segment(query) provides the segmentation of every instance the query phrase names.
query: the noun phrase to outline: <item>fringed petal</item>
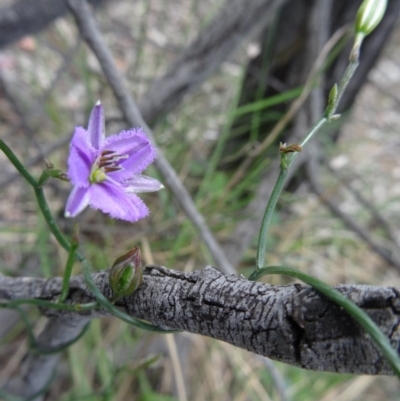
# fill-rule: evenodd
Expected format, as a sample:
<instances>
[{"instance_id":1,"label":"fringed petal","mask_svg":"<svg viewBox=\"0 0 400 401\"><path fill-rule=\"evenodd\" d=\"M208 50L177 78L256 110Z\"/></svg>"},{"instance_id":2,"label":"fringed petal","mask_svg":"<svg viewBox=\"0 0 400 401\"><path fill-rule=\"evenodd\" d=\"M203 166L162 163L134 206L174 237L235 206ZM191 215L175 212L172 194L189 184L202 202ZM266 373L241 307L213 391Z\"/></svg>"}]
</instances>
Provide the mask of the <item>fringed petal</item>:
<instances>
[{"instance_id":1,"label":"fringed petal","mask_svg":"<svg viewBox=\"0 0 400 401\"><path fill-rule=\"evenodd\" d=\"M125 220L130 222L134 222L148 215L149 211L147 207L140 198L133 194L127 194L122 186L117 186L107 181L105 181L100 184L91 186L90 195L90 206L96 209L98 209L114 218Z\"/></svg>"},{"instance_id":2,"label":"fringed petal","mask_svg":"<svg viewBox=\"0 0 400 401\"><path fill-rule=\"evenodd\" d=\"M123 182L124 187L126 192L131 194L136 193L153 192L158 191L164 187L159 181L153 178L144 175L138 174L134 174L131 178Z\"/></svg>"}]
</instances>

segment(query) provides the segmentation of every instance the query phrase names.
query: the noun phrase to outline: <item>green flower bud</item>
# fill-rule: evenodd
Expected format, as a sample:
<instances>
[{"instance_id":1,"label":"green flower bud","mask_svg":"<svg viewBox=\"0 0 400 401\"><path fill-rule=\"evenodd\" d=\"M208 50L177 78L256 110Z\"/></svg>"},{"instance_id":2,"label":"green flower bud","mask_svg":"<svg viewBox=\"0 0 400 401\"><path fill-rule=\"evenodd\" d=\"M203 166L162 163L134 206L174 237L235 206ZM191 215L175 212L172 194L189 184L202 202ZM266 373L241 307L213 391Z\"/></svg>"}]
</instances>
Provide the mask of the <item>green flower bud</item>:
<instances>
[{"instance_id":1,"label":"green flower bud","mask_svg":"<svg viewBox=\"0 0 400 401\"><path fill-rule=\"evenodd\" d=\"M387 4L387 0L364 0L359 9L356 17L355 28L356 34L361 33L365 36L371 33L375 29L382 19L384 15L386 8Z\"/></svg>"},{"instance_id":2,"label":"green flower bud","mask_svg":"<svg viewBox=\"0 0 400 401\"><path fill-rule=\"evenodd\" d=\"M359 59L360 48L364 38L374 30L383 18L386 8L387 4L387 0L364 0L359 9L357 13L355 25L355 37L354 44L352 50L350 54L350 62L357 63Z\"/></svg>"},{"instance_id":3,"label":"green flower bud","mask_svg":"<svg viewBox=\"0 0 400 401\"><path fill-rule=\"evenodd\" d=\"M114 295L114 300L131 294L139 288L143 283L143 277L142 273L140 253L139 248L135 247L127 253L116 259L111 269L109 277L109 282Z\"/></svg>"}]
</instances>

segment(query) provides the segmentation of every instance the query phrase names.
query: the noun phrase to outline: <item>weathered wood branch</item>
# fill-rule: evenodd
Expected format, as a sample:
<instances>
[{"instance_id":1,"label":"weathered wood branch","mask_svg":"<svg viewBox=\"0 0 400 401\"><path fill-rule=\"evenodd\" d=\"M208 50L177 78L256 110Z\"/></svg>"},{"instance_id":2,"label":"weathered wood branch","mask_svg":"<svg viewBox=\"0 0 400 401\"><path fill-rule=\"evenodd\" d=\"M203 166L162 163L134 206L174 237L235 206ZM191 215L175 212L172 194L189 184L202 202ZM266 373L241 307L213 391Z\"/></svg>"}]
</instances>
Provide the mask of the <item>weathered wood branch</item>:
<instances>
[{"instance_id":1,"label":"weathered wood branch","mask_svg":"<svg viewBox=\"0 0 400 401\"><path fill-rule=\"evenodd\" d=\"M188 274L157 266L146 266L144 284L134 294L119 301L117 305L134 317L144 319L162 328L184 330L218 339L261 355L306 369L359 374L392 374L391 370L378 349L366 333L347 313L310 287L300 285L276 286L250 281L242 277L224 275L210 266ZM378 325L389 338L394 348L400 352L400 288L359 285L341 285L336 288L363 309ZM0 297L4 299L22 299L31 297L49 300L56 300L61 290L61 279L11 278L0 276ZM82 276L72 278L69 303L81 303L93 300ZM108 284L108 271L103 271L92 275L103 294L108 297L112 294ZM47 309L46 314L53 319L69 318L76 320L78 313ZM82 319L106 316L108 312L100 310L82 312Z\"/></svg>"},{"instance_id":2,"label":"weathered wood branch","mask_svg":"<svg viewBox=\"0 0 400 401\"><path fill-rule=\"evenodd\" d=\"M266 25L272 18L274 14L287 0L254 0L250 1L242 0L229 0L224 3L219 12L210 23L170 66L164 75L154 81L148 91L138 104L145 121L151 125L156 119L170 111L182 101L183 97L194 90L201 84L230 56L249 34Z\"/></svg>"},{"instance_id":3,"label":"weathered wood branch","mask_svg":"<svg viewBox=\"0 0 400 401\"><path fill-rule=\"evenodd\" d=\"M47 27L50 24L67 13L67 6L64 0L18 0L8 6L0 8L0 48L4 47L10 44L26 35L36 34ZM106 0L88 0L94 7L98 7L103 4Z\"/></svg>"},{"instance_id":4,"label":"weathered wood branch","mask_svg":"<svg viewBox=\"0 0 400 401\"><path fill-rule=\"evenodd\" d=\"M154 135L152 131L143 118L142 115L129 91L127 83L116 67L112 54L105 42L102 34L86 2L82 0L66 0L77 22L80 31L83 37L97 58L112 89L126 120L130 126L140 126L144 131L153 144L158 157L154 160L155 167L159 170L163 177L165 185L171 190L175 198L198 231L200 238L204 241L216 264L220 269L228 273L232 273L236 270L228 261L214 237L204 218L198 210L191 196L183 184L172 166L156 143Z\"/></svg>"}]
</instances>

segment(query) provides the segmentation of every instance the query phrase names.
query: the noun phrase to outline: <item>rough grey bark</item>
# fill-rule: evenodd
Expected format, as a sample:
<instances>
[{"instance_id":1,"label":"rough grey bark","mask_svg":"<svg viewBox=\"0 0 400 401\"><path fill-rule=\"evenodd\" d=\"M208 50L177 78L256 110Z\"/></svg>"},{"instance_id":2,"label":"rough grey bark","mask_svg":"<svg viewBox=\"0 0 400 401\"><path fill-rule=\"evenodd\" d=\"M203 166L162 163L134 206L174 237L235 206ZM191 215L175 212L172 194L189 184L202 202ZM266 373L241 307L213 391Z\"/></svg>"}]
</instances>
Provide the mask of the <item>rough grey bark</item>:
<instances>
[{"instance_id":1,"label":"rough grey bark","mask_svg":"<svg viewBox=\"0 0 400 401\"><path fill-rule=\"evenodd\" d=\"M163 282L165 283L163 284L158 284L154 287L154 291L156 291L156 292L162 288L168 288L168 285L173 286L173 287L177 286L177 291L179 292L173 291L172 290L169 294L168 292L168 297L165 298L165 294L164 296L167 307L167 310L161 303L157 305L153 305L153 301L154 300L148 300L148 304L150 309L148 312L150 316L151 313L149 312L153 311L157 316L153 316L155 320L153 322L157 324L163 324L161 319L160 321L157 313L157 309L159 311L168 310L169 301L170 302L172 302L172 306L175 308L169 308L175 311L178 307L177 311L184 311L186 315L185 315L187 318L187 314L200 312L200 316L203 318L208 316L208 321L207 319L206 319L203 325L210 321L212 324L210 316L211 312L208 313L208 315L203 310L204 308L208 308L214 310L216 307L216 310L214 314L218 317L218 321L223 319L223 315L220 319L220 313L216 313L222 308L222 312L230 313L231 309L234 311L231 313L235 313L238 317L240 315L242 311L244 315L246 314L245 310L237 310L235 309L233 304L231 300L225 304L224 302L223 307L223 309L222 306L218 304L218 302L214 305L208 305L206 302L208 296L208 292L204 293L204 297L198 305L194 305L192 313L189 309L182 310L184 309L179 309L182 305L178 302L175 303L175 298L173 297L178 297L179 299L179 293L180 289L185 290L186 287L180 281L189 281L185 284L193 283L191 282L195 279L193 278L188 279L188 280L180 278L179 280L175 276L173 277L168 277L173 281L168 284L164 281L165 280L167 279L164 277ZM213 68L207 68L209 67L207 63L206 64L202 64L198 62L192 65L192 61L190 57L186 58L188 69L191 71L190 74L186 75L185 74L186 69L181 67L182 68L177 68L179 67L178 65L179 63L175 65L177 70L177 77L182 79L180 82L178 78L178 83L176 86L169 89L170 93L171 99L178 99L178 101L182 98L183 94L183 93L187 93L187 91L191 90L192 86L185 85L185 82L193 80L195 83L195 85L199 85L199 84L201 80L199 79L193 79L193 77L197 78L201 76L203 80L204 78L205 80L206 75L200 76L203 71L203 69L205 69L210 73L217 67L218 63L209 65ZM214 330L214 325L212 325L213 331L212 329L212 333L204 332L202 331L206 329L202 327L197 327L198 325L196 322L195 328L200 334L211 335L211 334L216 338L221 338L219 337L218 337L218 333L215 333L215 330L219 330L222 331L222 329L227 327L225 323L225 327L218 328L219 322L216 328ZM47 289L48 290L52 288L56 291L57 291L57 296L59 292L59 281L55 280L56 281L52 281L48 282L48 286L45 292L41 292L44 289L40 289L39 293L46 294ZM132 300L128 300L128 303L124 306L126 307L133 308L132 312L135 316L139 316L140 314L141 309L140 309L141 303L142 301L146 301L146 297L139 301L138 306L140 310L136 311L135 308L130 306L130 302L133 302L134 297ZM89 294L85 293L85 291L86 291L84 286L83 281L78 282L78 293L80 293L80 295L85 294L90 297ZM220 50L224 55L225 57L230 53L228 52L227 52L225 47L218 48L218 39L217 41L213 43L217 46L216 51L217 54ZM160 113L164 111L169 110L169 107L177 103L172 102L170 103L169 104L168 99L169 99L167 95L166 100L167 98L166 102L165 109L158 109L158 113ZM100 275L95 276L100 279L101 284L103 287L105 292L107 293L108 289L107 288L107 284L103 283L103 282L106 278L107 277ZM55 316L50 322L54 322L54 326L55 324L56 326L61 323L62 326L64 321L59 319ZM292 327L296 327L296 325L300 325L298 326L303 329L301 325L303 324L302 318L297 319L299 320L292 319L294 320L292 321L296 323L292 325L294 326ZM238 42L235 37L234 39L236 40L230 41L229 35L226 39L230 43L234 45L229 49L233 50L235 46L237 46ZM378 369L372 369L372 373L386 373L385 369L387 369L387 366L386 368ZM229 293L229 292L232 288L228 286L226 289L224 289L222 294L225 298L225 294L228 298ZM172 79L170 78L172 77L167 75L171 73L172 69L166 74L164 84L167 85L168 83L168 79ZM298 358L300 361L299 366L302 366L303 363L300 351L296 351L294 355L297 355L296 352L300 355L300 358ZM265 336L267 335L267 332L274 332L273 328L272 328L268 326L265 331L266 331ZM49 324L47 331L48 329L50 334L52 331L51 327L53 327L53 323L49 323ZM146 279L146 283L150 285L153 281L153 279L147 278ZM29 380L25 377L25 384L32 383L35 381L33 380ZM88 317L94 317L97 315L102 315L102 313L93 313ZM265 313L271 318L276 315L275 314L271 312L272 313ZM313 364L308 364L310 365L303 365L306 367L311 368L315 368ZM292 337L297 333L296 332L297 329L293 329L293 336L291 337L289 336L290 338L294 338L296 337ZM245 318L242 322L243 327L246 327L246 320ZM287 315L283 315L283 312L280 312L285 318L289 318L290 314L288 313ZM284 301L276 301L279 305L279 306L283 308L284 307L280 304ZM230 342L229 339L232 335L227 335L229 338L223 340ZM30 368L33 370L32 374L33 374L39 370ZM246 348L247 348L247 346L245 342L241 345ZM290 362L290 360L288 360L288 362L296 364L297 359L293 362ZM314 343L310 340L308 344L306 345L311 344L310 346ZM279 359L279 354L278 357L271 354L271 356L276 357L274 358ZM244 19L242 18L238 18L240 19L236 22L239 24L241 19ZM199 296L200 298L203 294L203 293L199 292ZM394 341L397 341L397 337L395 335L394 337ZM223 279L219 278L218 278L217 282L219 282ZM372 362L366 362L367 364L372 363L373 366L375 364ZM203 49L204 50L208 50L206 45ZM253 299L251 294L250 293L249 299ZM135 295L135 297L140 295L140 291L139 293ZM157 298L157 301L161 302L162 300ZM239 331L233 331L233 333L237 333L239 333ZM219 64L223 59L222 57L219 61ZM32 367L36 366L38 365L31 364ZM197 68L190 68L191 65ZM186 53L190 55L190 50ZM225 288L225 287L224 285L223 287L221 283L221 288ZM272 333L269 338L273 338ZM340 371L336 366L336 371ZM199 278L199 285L201 285L200 281L201 281ZM39 285L39 282L36 282L36 285ZM299 287L294 287L295 289L299 289ZM317 298L316 302L319 302L319 299ZM221 49L225 49L223 53ZM178 312L175 316L179 316ZM231 328L229 325L229 333ZM318 355L316 358L317 362L318 360ZM158 86L158 91L160 88L160 86ZM230 281L228 279L224 279L226 282L226 280ZM15 284L12 282L10 282L10 284ZM35 288L38 290L39 286ZM203 322L201 319L199 323ZM62 340L67 341L65 338ZM270 5L273 2L269 2ZM153 94L156 94L153 90ZM54 298L55 296L56 295L51 296ZM67 320L67 322L69 318L67 316ZM238 336L235 334L235 338ZM72 338L76 336L72 335ZM270 352L268 346L268 352ZM296 347L297 350L300 347ZM51 364L47 365L51 367ZM303 359L306 360L305 356ZM278 320L280 325L280 322L278 318ZM340 363L338 365L340 368ZM182 304L185 305L185 302ZM280 318L280 315L277 317ZM247 4L248 8L249 4ZM290 301L288 301L289 303L290 305ZM225 311L225 307L226 307L226 311ZM240 318L238 321L240 322ZM200 51L199 56L201 53ZM156 103L155 108L157 105ZM175 273L178 274L179 276L179 273ZM56 285L53 287L51 286ZM143 317L147 318L146 316ZM246 11L248 11L247 8ZM248 19L247 22L249 22ZM15 290L15 288L12 289ZM227 291L227 293L224 292ZM273 3L276 4L278 3ZM256 15L257 17L257 12ZM263 18L265 17L264 15ZM198 282L197 280L196 283ZM152 304L153 306L151 307ZM276 323L276 318L275 321ZM80 331L79 329L78 332ZM331 341L333 340L328 340Z\"/></svg>"},{"instance_id":2,"label":"rough grey bark","mask_svg":"<svg viewBox=\"0 0 400 401\"><path fill-rule=\"evenodd\" d=\"M390 368L370 338L349 315L310 287L300 285L276 286L250 281L242 277L224 275L210 266L188 274L157 266L148 266L145 271L144 285L132 295L119 301L118 305L134 317L144 319L162 328L184 330L218 339L261 355L306 369L359 374L393 374ZM367 286L363 285L339 285L337 289L367 312L389 338L394 348L400 352L400 288ZM61 278L48 279L12 278L0 276L0 298L15 299L32 297L46 299L56 299L60 292ZM71 302L86 302L93 299L81 275L71 280ZM92 274L101 290L106 296L112 295L108 283L108 271ZM48 310L47 314L53 318L76 319L77 313ZM108 312L97 310L83 313L84 324L88 318L105 316Z\"/></svg>"}]
</instances>

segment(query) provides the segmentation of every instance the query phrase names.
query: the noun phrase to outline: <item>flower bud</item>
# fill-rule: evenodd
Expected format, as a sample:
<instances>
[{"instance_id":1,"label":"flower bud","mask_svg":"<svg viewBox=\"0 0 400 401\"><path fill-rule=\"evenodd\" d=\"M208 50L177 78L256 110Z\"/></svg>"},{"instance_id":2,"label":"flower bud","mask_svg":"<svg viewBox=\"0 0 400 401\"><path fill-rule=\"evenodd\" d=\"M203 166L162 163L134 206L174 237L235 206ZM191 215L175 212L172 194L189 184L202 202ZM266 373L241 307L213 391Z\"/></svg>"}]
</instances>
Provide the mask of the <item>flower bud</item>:
<instances>
[{"instance_id":1,"label":"flower bud","mask_svg":"<svg viewBox=\"0 0 400 401\"><path fill-rule=\"evenodd\" d=\"M109 282L114 295L114 299L129 295L138 289L143 283L143 278L141 266L140 250L135 246L133 249L115 260L110 272L109 278Z\"/></svg>"},{"instance_id":2,"label":"flower bud","mask_svg":"<svg viewBox=\"0 0 400 401\"><path fill-rule=\"evenodd\" d=\"M375 29L382 19L384 15L386 8L387 4L387 0L364 0L359 9L356 17L355 28L356 34L361 33L365 36L371 33Z\"/></svg>"}]
</instances>

